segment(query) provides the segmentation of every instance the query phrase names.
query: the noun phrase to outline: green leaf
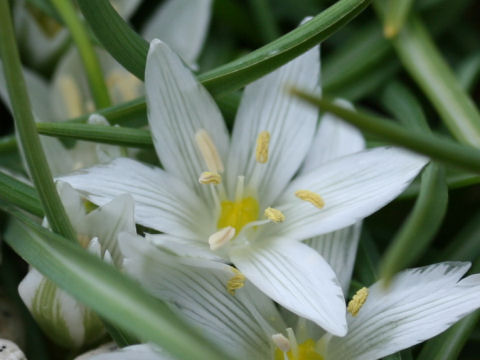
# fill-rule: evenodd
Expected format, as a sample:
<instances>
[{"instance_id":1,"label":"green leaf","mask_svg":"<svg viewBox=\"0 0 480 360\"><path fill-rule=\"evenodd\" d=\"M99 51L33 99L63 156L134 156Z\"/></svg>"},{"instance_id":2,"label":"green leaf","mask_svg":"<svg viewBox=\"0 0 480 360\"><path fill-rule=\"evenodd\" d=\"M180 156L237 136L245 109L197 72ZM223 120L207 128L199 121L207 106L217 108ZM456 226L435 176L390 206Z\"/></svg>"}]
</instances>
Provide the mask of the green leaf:
<instances>
[{"instance_id":1,"label":"green leaf","mask_svg":"<svg viewBox=\"0 0 480 360\"><path fill-rule=\"evenodd\" d=\"M149 130L113 126L73 123L50 123L45 122L41 123L37 123L37 129L40 134L51 136L71 138L110 144L129 147L153 148L153 142Z\"/></svg>"},{"instance_id":2,"label":"green leaf","mask_svg":"<svg viewBox=\"0 0 480 360\"><path fill-rule=\"evenodd\" d=\"M33 266L58 285L113 324L136 336L143 341L154 342L179 359L225 360L230 358L208 343L195 331L188 326L163 303L151 296L133 281L96 257L37 224L19 212L9 211L16 218L7 229L6 241L15 251ZM8 236L11 232L17 236Z\"/></svg>"},{"instance_id":3,"label":"green leaf","mask_svg":"<svg viewBox=\"0 0 480 360\"><path fill-rule=\"evenodd\" d=\"M436 164L430 163L423 172L419 196L412 211L392 241L383 258L380 267L380 272L381 276L388 283L395 274L402 269L411 265L426 251L430 243L441 225L446 212L448 199L448 189L445 182L443 169Z\"/></svg>"},{"instance_id":4,"label":"green leaf","mask_svg":"<svg viewBox=\"0 0 480 360\"><path fill-rule=\"evenodd\" d=\"M39 195L46 215L50 225L54 231L63 235L70 241L75 242L76 237L56 189L38 136L24 79L15 39L8 1L0 1L0 50L4 67L5 77L10 98L17 132L21 142L21 146L29 171Z\"/></svg>"},{"instance_id":5,"label":"green leaf","mask_svg":"<svg viewBox=\"0 0 480 360\"><path fill-rule=\"evenodd\" d=\"M453 73L439 52L422 22L416 17L412 17L405 25L400 34L393 39L393 43L403 65L424 92L438 112L443 121L455 138L464 143L475 146L480 148L480 114L474 103L465 92Z\"/></svg>"},{"instance_id":6,"label":"green leaf","mask_svg":"<svg viewBox=\"0 0 480 360\"><path fill-rule=\"evenodd\" d=\"M327 38L344 25L350 21L368 6L371 0L340 0L308 22L276 40L232 62L198 76L199 81L213 94L232 91L238 89L272 71L303 53ZM115 11L107 0L78 0L79 5L86 19L100 41L113 57L127 69L138 77L143 79L148 47L148 43L135 33Z\"/></svg>"},{"instance_id":7,"label":"green leaf","mask_svg":"<svg viewBox=\"0 0 480 360\"><path fill-rule=\"evenodd\" d=\"M459 167L471 172L480 173L480 151L472 147L461 145L447 139L441 137L407 129L387 119L343 108L337 105L331 100L323 99L298 90L293 90L294 94L325 111L334 114L364 131L377 137L386 142L403 147L428 156L432 159L440 161L455 167Z\"/></svg>"},{"instance_id":8,"label":"green leaf","mask_svg":"<svg viewBox=\"0 0 480 360\"><path fill-rule=\"evenodd\" d=\"M97 108L103 108L111 105L110 97L103 76L99 60L92 44L87 30L77 14L77 12L72 2L61 0L50 0L53 5L64 21L70 32L74 41L77 46L82 61L85 68L88 82L92 95L94 101Z\"/></svg>"},{"instance_id":9,"label":"green leaf","mask_svg":"<svg viewBox=\"0 0 480 360\"><path fill-rule=\"evenodd\" d=\"M35 215L41 217L44 215L42 205L39 199L38 192L32 187L18 180L13 177L2 172L0 172L0 199L10 204L14 205Z\"/></svg>"}]
</instances>

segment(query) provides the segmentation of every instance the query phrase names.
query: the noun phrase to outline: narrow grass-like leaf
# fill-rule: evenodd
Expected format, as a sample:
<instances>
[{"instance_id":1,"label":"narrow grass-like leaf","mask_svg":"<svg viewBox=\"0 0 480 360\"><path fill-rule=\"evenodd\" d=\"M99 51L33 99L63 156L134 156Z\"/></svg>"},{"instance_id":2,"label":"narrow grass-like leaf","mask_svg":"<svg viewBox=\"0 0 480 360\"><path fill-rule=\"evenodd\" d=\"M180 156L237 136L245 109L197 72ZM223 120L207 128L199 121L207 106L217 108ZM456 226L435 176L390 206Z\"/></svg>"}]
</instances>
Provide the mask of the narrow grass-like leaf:
<instances>
[{"instance_id":1,"label":"narrow grass-like leaf","mask_svg":"<svg viewBox=\"0 0 480 360\"><path fill-rule=\"evenodd\" d=\"M423 111L419 102L408 89L408 88L399 82L394 81L389 83L385 88L380 97L380 102L387 110L407 128L416 129L421 131L430 132L430 129Z\"/></svg>"},{"instance_id":2,"label":"narrow grass-like leaf","mask_svg":"<svg viewBox=\"0 0 480 360\"><path fill-rule=\"evenodd\" d=\"M453 73L439 52L422 22L416 17L412 17L406 24L398 36L393 39L393 43L403 65L428 97L455 138L464 143L475 146L480 148L480 113L470 98L464 91Z\"/></svg>"},{"instance_id":3,"label":"narrow grass-like leaf","mask_svg":"<svg viewBox=\"0 0 480 360\"><path fill-rule=\"evenodd\" d=\"M443 170L439 165L432 163L423 171L419 196L412 211L394 238L382 259L380 267L381 278L385 279L387 285L395 273L413 264L423 253L433 239L441 224L446 212L448 200L448 189L445 182Z\"/></svg>"},{"instance_id":4,"label":"narrow grass-like leaf","mask_svg":"<svg viewBox=\"0 0 480 360\"><path fill-rule=\"evenodd\" d=\"M201 75L198 78L209 91L214 94L236 90L272 71L303 53L328 37L351 20L366 8L371 0L340 0L305 24L274 41L236 60ZM100 41L116 60L139 78L143 78L148 47L148 43L135 33L115 11L107 0L78 0L79 5L86 19Z\"/></svg>"},{"instance_id":5,"label":"narrow grass-like leaf","mask_svg":"<svg viewBox=\"0 0 480 360\"><path fill-rule=\"evenodd\" d=\"M476 173L480 173L480 151L472 147L458 144L450 140L435 135L431 135L406 129L390 120L343 108L337 105L331 100L323 99L295 89L294 93L301 98L312 104L317 106L322 110L336 115L364 131L377 137L385 141L414 151L426 155L435 160Z\"/></svg>"},{"instance_id":6,"label":"narrow grass-like leaf","mask_svg":"<svg viewBox=\"0 0 480 360\"><path fill-rule=\"evenodd\" d=\"M384 22L384 33L387 38L391 38L396 36L402 28L414 2L413 0L386 0Z\"/></svg>"},{"instance_id":7,"label":"narrow grass-like leaf","mask_svg":"<svg viewBox=\"0 0 480 360\"><path fill-rule=\"evenodd\" d=\"M461 62L456 70L457 77L461 85L466 91L470 92L480 77L480 52L476 52L476 53L466 58Z\"/></svg>"},{"instance_id":8,"label":"narrow grass-like leaf","mask_svg":"<svg viewBox=\"0 0 480 360\"><path fill-rule=\"evenodd\" d=\"M86 71L87 78L94 102L97 108L103 108L111 105L109 94L104 79L99 61L89 37L89 35L85 26L78 16L75 7L71 1L59 0L50 0L64 21L70 32L74 41L76 44L81 58Z\"/></svg>"},{"instance_id":9,"label":"narrow grass-like leaf","mask_svg":"<svg viewBox=\"0 0 480 360\"><path fill-rule=\"evenodd\" d=\"M75 123L37 123L38 132L43 135L71 138L90 141L110 144L129 147L153 148L153 143L150 131L141 129L112 126L99 125Z\"/></svg>"},{"instance_id":10,"label":"narrow grass-like leaf","mask_svg":"<svg viewBox=\"0 0 480 360\"><path fill-rule=\"evenodd\" d=\"M8 1L2 0L0 4L0 47L9 96L11 100L16 129L21 140L21 145L29 171L35 186L40 196L41 202L50 225L54 231L61 234L71 241L75 242L76 237L54 184L52 176L36 130L36 126L34 121L23 75L21 65L15 40Z\"/></svg>"},{"instance_id":11,"label":"narrow grass-like leaf","mask_svg":"<svg viewBox=\"0 0 480 360\"><path fill-rule=\"evenodd\" d=\"M32 187L18 180L13 177L2 172L0 172L0 200L16 206L33 214L39 217L43 217L44 213L37 191Z\"/></svg>"},{"instance_id":12,"label":"narrow grass-like leaf","mask_svg":"<svg viewBox=\"0 0 480 360\"><path fill-rule=\"evenodd\" d=\"M140 286L117 270L81 248L63 240L60 236L33 222L23 214L9 211L15 218L6 234L6 241L16 252L51 280L112 323L130 332L143 341L150 341L156 343L179 359L222 360L230 358L204 340L202 336L188 326L163 303L149 295ZM12 229L23 236L7 236Z\"/></svg>"}]
</instances>

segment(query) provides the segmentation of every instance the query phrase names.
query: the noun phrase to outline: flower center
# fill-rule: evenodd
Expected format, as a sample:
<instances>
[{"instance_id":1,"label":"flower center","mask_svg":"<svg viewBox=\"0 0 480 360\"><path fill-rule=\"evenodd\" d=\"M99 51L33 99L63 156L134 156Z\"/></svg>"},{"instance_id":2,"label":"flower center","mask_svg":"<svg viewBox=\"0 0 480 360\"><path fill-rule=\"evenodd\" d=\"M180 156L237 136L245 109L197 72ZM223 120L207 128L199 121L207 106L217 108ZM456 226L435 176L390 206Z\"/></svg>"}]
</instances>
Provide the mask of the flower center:
<instances>
[{"instance_id":1,"label":"flower center","mask_svg":"<svg viewBox=\"0 0 480 360\"><path fill-rule=\"evenodd\" d=\"M254 197L246 197L237 201L221 201L221 210L217 225L218 228L221 229L230 226L236 230L237 235L245 225L258 219L259 215L259 203Z\"/></svg>"},{"instance_id":2,"label":"flower center","mask_svg":"<svg viewBox=\"0 0 480 360\"><path fill-rule=\"evenodd\" d=\"M297 345L296 354L295 354L293 348L287 352L283 352L280 348L276 348L274 356L274 360L325 360L315 349L315 343L313 339L309 339L304 342Z\"/></svg>"}]
</instances>

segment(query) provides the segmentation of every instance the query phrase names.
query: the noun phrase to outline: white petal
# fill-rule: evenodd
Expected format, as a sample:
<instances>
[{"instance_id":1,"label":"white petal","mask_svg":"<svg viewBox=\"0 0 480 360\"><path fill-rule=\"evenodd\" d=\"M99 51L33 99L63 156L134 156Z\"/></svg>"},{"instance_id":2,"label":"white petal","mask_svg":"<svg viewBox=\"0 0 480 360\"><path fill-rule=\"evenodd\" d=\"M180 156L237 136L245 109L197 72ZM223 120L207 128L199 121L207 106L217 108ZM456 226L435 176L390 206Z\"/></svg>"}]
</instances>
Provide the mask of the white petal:
<instances>
[{"instance_id":1,"label":"white petal","mask_svg":"<svg viewBox=\"0 0 480 360\"><path fill-rule=\"evenodd\" d=\"M119 157L122 157L122 147L114 145L102 144L100 143L96 144L94 143L96 155L97 155L98 163L107 163ZM88 119L88 123L91 124L108 126L110 125L105 117L101 115L97 114L92 114Z\"/></svg>"},{"instance_id":2,"label":"white petal","mask_svg":"<svg viewBox=\"0 0 480 360\"><path fill-rule=\"evenodd\" d=\"M404 271L395 277L387 292L381 283L374 284L369 290L369 295L364 305L360 310L357 317L348 316L349 334L343 338L333 338L328 345L328 355L325 360L337 359L352 360L367 360L378 359L426 340L442 332L466 315L480 306L480 275L476 274L460 280L469 267L468 263L447 262Z\"/></svg>"},{"instance_id":3,"label":"white petal","mask_svg":"<svg viewBox=\"0 0 480 360\"><path fill-rule=\"evenodd\" d=\"M45 333L49 335L52 339L66 347L79 347L93 340L96 340L104 334L104 330L99 319L89 310L38 272L38 271L32 268L24 279L20 283L18 289L21 298ZM87 334L91 337L88 339L84 338Z\"/></svg>"},{"instance_id":4,"label":"white petal","mask_svg":"<svg viewBox=\"0 0 480 360\"><path fill-rule=\"evenodd\" d=\"M335 116L328 113L322 116L317 133L303 165L301 173L305 173L314 170L319 166L324 163L337 158L363 150L365 147L365 141L362 134L358 129ZM349 109L353 109L353 107L349 102L342 100L336 100L337 104Z\"/></svg>"},{"instance_id":5,"label":"white petal","mask_svg":"<svg viewBox=\"0 0 480 360\"><path fill-rule=\"evenodd\" d=\"M172 50L185 60L189 64L194 64L201 49L207 33L211 12L211 0L197 0L192 2L191 0L169 0L157 8L153 15L149 18L142 30L143 37L148 41L158 38L168 44Z\"/></svg>"},{"instance_id":6,"label":"white petal","mask_svg":"<svg viewBox=\"0 0 480 360\"><path fill-rule=\"evenodd\" d=\"M376 148L347 156L328 162L315 170L294 180L285 191L282 197L275 206L284 213L286 220L282 223L265 226L264 229L269 229L274 236L276 234L294 239L301 240L340 229L353 224L383 207L401 193L415 177L427 161L425 158L397 148ZM308 202L301 200L294 195L297 190L308 190L319 194L326 204L320 209Z\"/></svg>"},{"instance_id":7,"label":"white petal","mask_svg":"<svg viewBox=\"0 0 480 360\"><path fill-rule=\"evenodd\" d=\"M112 5L119 14L121 16L125 19L129 19L135 12L138 7L141 3L141 0L111 0Z\"/></svg>"},{"instance_id":8,"label":"white petal","mask_svg":"<svg viewBox=\"0 0 480 360\"><path fill-rule=\"evenodd\" d=\"M76 233L86 234L87 229L88 231L88 226L86 222L86 209L82 200L81 196L79 192L73 189L71 185L65 182L61 181L57 181L56 186L63 205L73 227Z\"/></svg>"},{"instance_id":9,"label":"white petal","mask_svg":"<svg viewBox=\"0 0 480 360\"><path fill-rule=\"evenodd\" d=\"M1 357L2 360L27 360L27 359L21 350L19 346L12 341L7 339L0 339ZM2 335L5 336L5 334Z\"/></svg>"},{"instance_id":10,"label":"white petal","mask_svg":"<svg viewBox=\"0 0 480 360\"><path fill-rule=\"evenodd\" d=\"M146 239L158 247L171 252L179 256L186 257L193 257L213 260L218 261L224 260L211 250L207 242L195 241L180 238L165 234L157 234L153 235L149 234L145 234Z\"/></svg>"},{"instance_id":11,"label":"white petal","mask_svg":"<svg viewBox=\"0 0 480 360\"><path fill-rule=\"evenodd\" d=\"M220 347L233 354L240 359L267 359L270 354L270 336L274 333L280 331L273 324L284 326L272 302L247 282L244 287L237 289L234 295L229 294L226 289L227 283L235 274L230 266L217 262L198 259L177 257L163 252L150 244L144 239L124 233L120 237L120 242L123 252L129 256L125 262L125 268L129 274L133 275L146 289L159 298L170 303L173 309L183 316L186 320L198 327L204 334Z\"/></svg>"},{"instance_id":12,"label":"white petal","mask_svg":"<svg viewBox=\"0 0 480 360\"><path fill-rule=\"evenodd\" d=\"M208 132L224 163L228 147L228 134L221 113L210 95L166 44L158 40L153 40L150 45L146 67L145 81L147 96L148 117L156 150L165 169L195 189L207 199L211 196L209 187L198 183L198 179L201 173L206 170L206 166L195 141L195 135L199 130L204 129Z\"/></svg>"},{"instance_id":13,"label":"white petal","mask_svg":"<svg viewBox=\"0 0 480 360\"><path fill-rule=\"evenodd\" d=\"M131 194L135 201L135 214L136 222L144 226L184 238L195 239L206 239L216 228L215 219L211 218L212 211L207 208L203 202L193 191L180 181L174 178L161 169L147 166L139 162L124 158L118 158L109 164L101 165L61 178L61 180L69 183L75 188L87 193L90 200L99 205L104 205L115 197L124 194Z\"/></svg>"},{"instance_id":14,"label":"white petal","mask_svg":"<svg viewBox=\"0 0 480 360\"><path fill-rule=\"evenodd\" d=\"M329 332L342 336L346 333L345 302L341 289L336 279L335 273L321 256L314 250L304 244L282 239L269 239L240 247L232 248L230 255L231 260L246 277L263 292L284 307L300 316L310 319Z\"/></svg>"},{"instance_id":15,"label":"white petal","mask_svg":"<svg viewBox=\"0 0 480 360\"><path fill-rule=\"evenodd\" d=\"M230 194L234 194L237 176L245 174L245 182L257 190L260 197L262 208L270 205L285 186L298 169L306 154L312 141L318 116L317 110L297 100L288 93L289 87L294 86L310 92L319 93L320 69L319 47L317 46L278 69L246 87L237 115L232 137L232 146L227 167L228 175L228 185ZM268 131L270 135L270 140L268 161L264 164L257 163L255 154L257 137L261 131Z\"/></svg>"},{"instance_id":16,"label":"white petal","mask_svg":"<svg viewBox=\"0 0 480 360\"><path fill-rule=\"evenodd\" d=\"M147 344L137 345L129 346L113 352L108 353L96 354L93 355L85 354L75 359L76 360L175 360L175 359L157 347Z\"/></svg>"},{"instance_id":17,"label":"white petal","mask_svg":"<svg viewBox=\"0 0 480 360\"><path fill-rule=\"evenodd\" d=\"M88 228L88 234L92 237L98 237L98 241L102 246L102 256L108 251L112 257L116 266L120 266L122 262L122 256L118 244L118 234L121 232L131 232L135 233L136 229L134 219L134 201L131 195L125 194L115 198L110 202L99 208L91 212L87 216L86 221Z\"/></svg>"},{"instance_id":18,"label":"white petal","mask_svg":"<svg viewBox=\"0 0 480 360\"><path fill-rule=\"evenodd\" d=\"M315 249L327 262L332 268L336 274L337 278L341 285L344 295L348 293L350 282L356 256L358 244L361 232L361 222L354 225L329 233L306 240L306 244Z\"/></svg>"}]
</instances>

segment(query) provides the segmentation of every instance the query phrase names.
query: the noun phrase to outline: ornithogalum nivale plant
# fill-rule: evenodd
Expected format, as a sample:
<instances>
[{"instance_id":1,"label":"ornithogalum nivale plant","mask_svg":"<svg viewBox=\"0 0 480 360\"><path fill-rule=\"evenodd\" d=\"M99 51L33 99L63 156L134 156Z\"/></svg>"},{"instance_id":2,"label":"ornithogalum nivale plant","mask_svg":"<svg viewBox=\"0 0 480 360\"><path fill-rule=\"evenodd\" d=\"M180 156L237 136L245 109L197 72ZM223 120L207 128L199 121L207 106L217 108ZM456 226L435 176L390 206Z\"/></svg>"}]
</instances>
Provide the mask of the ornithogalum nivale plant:
<instances>
[{"instance_id":1,"label":"ornithogalum nivale plant","mask_svg":"<svg viewBox=\"0 0 480 360\"><path fill-rule=\"evenodd\" d=\"M478 189L480 166L480 116L477 99L479 64L475 38L480 30L472 15L479 11L477 2L383 0L281 1L142 0L0 1L0 93L3 124L0 145L0 208L1 212L0 313L0 355L12 359L137 359L262 360L477 359L479 306Z\"/></svg>"}]
</instances>

